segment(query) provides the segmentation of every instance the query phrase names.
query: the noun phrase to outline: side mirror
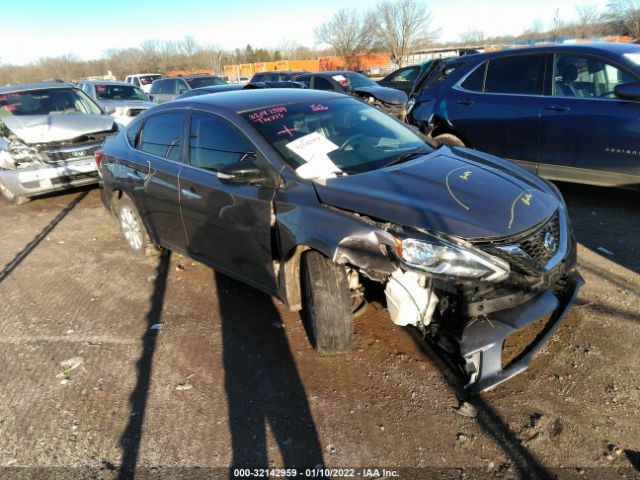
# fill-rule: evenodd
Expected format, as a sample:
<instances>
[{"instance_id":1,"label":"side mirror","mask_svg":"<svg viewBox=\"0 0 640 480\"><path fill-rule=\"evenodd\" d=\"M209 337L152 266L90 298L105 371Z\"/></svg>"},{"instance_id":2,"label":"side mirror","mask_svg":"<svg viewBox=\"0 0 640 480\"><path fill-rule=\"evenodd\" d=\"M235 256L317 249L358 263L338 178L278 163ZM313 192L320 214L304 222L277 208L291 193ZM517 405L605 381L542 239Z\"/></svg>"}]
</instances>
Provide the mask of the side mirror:
<instances>
[{"instance_id":1,"label":"side mirror","mask_svg":"<svg viewBox=\"0 0 640 480\"><path fill-rule=\"evenodd\" d=\"M615 86L614 91L615 95L620 98L624 99L633 100L640 100L640 81L635 83L629 83L619 84Z\"/></svg>"},{"instance_id":2,"label":"side mirror","mask_svg":"<svg viewBox=\"0 0 640 480\"><path fill-rule=\"evenodd\" d=\"M216 172L217 178L223 182L229 184L247 184L263 180L262 172L255 162L251 160L242 160L240 161L225 165Z\"/></svg>"}]
</instances>

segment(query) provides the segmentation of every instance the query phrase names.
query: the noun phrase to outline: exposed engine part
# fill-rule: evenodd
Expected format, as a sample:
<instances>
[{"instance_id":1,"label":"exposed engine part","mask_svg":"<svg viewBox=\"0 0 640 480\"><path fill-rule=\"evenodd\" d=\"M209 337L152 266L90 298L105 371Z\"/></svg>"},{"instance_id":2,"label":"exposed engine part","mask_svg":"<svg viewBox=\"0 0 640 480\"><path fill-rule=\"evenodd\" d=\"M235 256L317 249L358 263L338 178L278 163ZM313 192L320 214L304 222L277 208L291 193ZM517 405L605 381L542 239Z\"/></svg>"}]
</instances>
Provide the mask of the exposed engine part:
<instances>
[{"instance_id":1,"label":"exposed engine part","mask_svg":"<svg viewBox=\"0 0 640 480\"><path fill-rule=\"evenodd\" d=\"M30 165L41 160L38 149L35 147L27 145L13 135L6 137L0 137L0 168L11 170Z\"/></svg>"},{"instance_id":2,"label":"exposed engine part","mask_svg":"<svg viewBox=\"0 0 640 480\"><path fill-rule=\"evenodd\" d=\"M394 323L401 326L414 325L422 330L430 323L439 300L431 287L426 287L426 280L424 275L411 271L404 272L398 268L390 277L385 288L388 310Z\"/></svg>"},{"instance_id":3,"label":"exposed engine part","mask_svg":"<svg viewBox=\"0 0 640 480\"><path fill-rule=\"evenodd\" d=\"M358 316L365 312L367 304L364 294L364 288L361 283L359 273L355 269L349 268L347 270L347 280L349 285L351 302L353 316Z\"/></svg>"}]
</instances>

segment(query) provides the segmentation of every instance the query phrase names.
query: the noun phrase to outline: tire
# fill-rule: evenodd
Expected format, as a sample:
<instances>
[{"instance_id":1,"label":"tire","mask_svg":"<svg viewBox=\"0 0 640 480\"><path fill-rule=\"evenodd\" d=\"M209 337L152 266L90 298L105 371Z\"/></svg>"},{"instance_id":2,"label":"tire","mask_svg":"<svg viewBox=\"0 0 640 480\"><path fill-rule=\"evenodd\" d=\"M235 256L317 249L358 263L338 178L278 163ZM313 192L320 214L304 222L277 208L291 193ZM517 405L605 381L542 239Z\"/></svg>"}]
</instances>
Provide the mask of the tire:
<instances>
[{"instance_id":1,"label":"tire","mask_svg":"<svg viewBox=\"0 0 640 480\"><path fill-rule=\"evenodd\" d=\"M129 197L124 196L117 202L117 217L120 229L130 250L135 254L142 257L147 256L152 256L158 253L157 247L151 242L143 222L134 204Z\"/></svg>"},{"instance_id":2,"label":"tire","mask_svg":"<svg viewBox=\"0 0 640 480\"><path fill-rule=\"evenodd\" d=\"M451 146L455 146L466 147L463 141L454 135L446 133L444 134L440 134L433 139L441 145L443 144Z\"/></svg>"},{"instance_id":3,"label":"tire","mask_svg":"<svg viewBox=\"0 0 640 480\"><path fill-rule=\"evenodd\" d=\"M8 189L4 183L0 180L0 196L8 202L14 205L21 205L26 203L30 201L30 198L28 197L16 195Z\"/></svg>"},{"instance_id":4,"label":"tire","mask_svg":"<svg viewBox=\"0 0 640 480\"><path fill-rule=\"evenodd\" d=\"M302 277L304 297L303 314L305 325L311 344L319 355L332 355L346 352L351 349L353 338L353 324L352 305L348 283L344 268L334 263L316 251L310 251L303 256Z\"/></svg>"}]
</instances>

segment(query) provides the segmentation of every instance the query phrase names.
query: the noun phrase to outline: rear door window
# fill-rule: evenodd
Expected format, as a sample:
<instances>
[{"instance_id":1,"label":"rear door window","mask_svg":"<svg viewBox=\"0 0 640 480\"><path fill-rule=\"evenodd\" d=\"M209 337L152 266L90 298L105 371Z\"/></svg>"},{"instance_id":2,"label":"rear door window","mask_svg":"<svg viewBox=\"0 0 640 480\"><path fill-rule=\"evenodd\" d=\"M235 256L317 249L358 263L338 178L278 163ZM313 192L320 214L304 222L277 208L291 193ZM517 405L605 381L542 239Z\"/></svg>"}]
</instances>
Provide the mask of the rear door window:
<instances>
[{"instance_id":1,"label":"rear door window","mask_svg":"<svg viewBox=\"0 0 640 480\"><path fill-rule=\"evenodd\" d=\"M541 66L543 55L519 55L493 59L488 62L484 91L488 93L495 93L518 94L540 95L542 92Z\"/></svg>"},{"instance_id":2,"label":"rear door window","mask_svg":"<svg viewBox=\"0 0 640 480\"><path fill-rule=\"evenodd\" d=\"M181 112L168 112L155 115L148 118L144 125L139 141L139 149L145 152L161 157L177 161L181 161L182 139L184 131L184 114Z\"/></svg>"},{"instance_id":3,"label":"rear door window","mask_svg":"<svg viewBox=\"0 0 640 480\"><path fill-rule=\"evenodd\" d=\"M216 171L225 165L239 161L250 152L255 153L255 149L245 136L234 127L224 120L216 116L198 113L194 113L191 118L189 153L190 157L190 164L197 167Z\"/></svg>"},{"instance_id":4,"label":"rear door window","mask_svg":"<svg viewBox=\"0 0 640 480\"><path fill-rule=\"evenodd\" d=\"M296 77L294 81L301 83L304 85L308 88L310 88L311 84L311 76L309 75L306 75L302 76Z\"/></svg>"},{"instance_id":5,"label":"rear door window","mask_svg":"<svg viewBox=\"0 0 640 480\"><path fill-rule=\"evenodd\" d=\"M164 84L164 80L157 80L153 82L150 90L150 94L157 94L161 92L161 87L163 82Z\"/></svg>"},{"instance_id":6,"label":"rear door window","mask_svg":"<svg viewBox=\"0 0 640 480\"><path fill-rule=\"evenodd\" d=\"M160 87L160 92L158 93L165 94L174 94L175 92L176 84L176 80L174 79L164 79Z\"/></svg>"}]
</instances>

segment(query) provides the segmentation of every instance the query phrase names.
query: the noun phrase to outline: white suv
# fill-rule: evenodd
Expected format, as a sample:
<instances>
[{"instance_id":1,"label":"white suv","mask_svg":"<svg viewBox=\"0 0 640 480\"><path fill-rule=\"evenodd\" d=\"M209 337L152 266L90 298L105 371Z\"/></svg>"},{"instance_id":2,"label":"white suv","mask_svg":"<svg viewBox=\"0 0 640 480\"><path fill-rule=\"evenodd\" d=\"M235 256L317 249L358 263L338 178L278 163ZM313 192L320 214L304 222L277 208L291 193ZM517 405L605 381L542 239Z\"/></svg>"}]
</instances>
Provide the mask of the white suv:
<instances>
[{"instance_id":1,"label":"white suv","mask_svg":"<svg viewBox=\"0 0 640 480\"><path fill-rule=\"evenodd\" d=\"M162 75L158 73L145 73L141 74L134 74L130 75L125 78L125 82L130 83L141 88L146 94L149 94L152 82L157 79L162 77Z\"/></svg>"}]
</instances>

